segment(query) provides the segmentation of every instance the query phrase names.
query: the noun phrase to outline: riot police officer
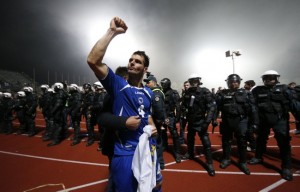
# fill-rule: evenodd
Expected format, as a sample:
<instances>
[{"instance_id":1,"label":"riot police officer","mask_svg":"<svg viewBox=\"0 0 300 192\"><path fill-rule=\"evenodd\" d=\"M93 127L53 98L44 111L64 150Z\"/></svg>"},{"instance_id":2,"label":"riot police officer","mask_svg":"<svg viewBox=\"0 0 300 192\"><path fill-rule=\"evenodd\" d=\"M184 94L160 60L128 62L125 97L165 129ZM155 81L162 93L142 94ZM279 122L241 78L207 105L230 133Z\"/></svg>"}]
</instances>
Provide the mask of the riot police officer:
<instances>
[{"instance_id":1,"label":"riot police officer","mask_svg":"<svg viewBox=\"0 0 300 192\"><path fill-rule=\"evenodd\" d=\"M185 95L185 93L190 86L190 83L187 81L185 81L183 85L184 89L182 91L181 97L180 102L181 100L180 107L180 134L179 138L180 144L184 144L184 136L185 128L187 124L187 117L186 117L188 109L185 106L182 101L183 101L183 99Z\"/></svg>"},{"instance_id":2,"label":"riot police officer","mask_svg":"<svg viewBox=\"0 0 300 192\"><path fill-rule=\"evenodd\" d=\"M74 129L74 133L73 140L71 144L71 146L73 146L79 143L80 143L80 129L81 113L80 108L81 110L82 99L82 95L77 84L72 84L69 86L69 90L70 96L68 100L69 114L70 112L71 121Z\"/></svg>"},{"instance_id":3,"label":"riot police officer","mask_svg":"<svg viewBox=\"0 0 300 192\"><path fill-rule=\"evenodd\" d=\"M33 88L31 87L24 87L23 90L25 92L26 96L26 105L25 103L26 111L25 115L26 123L26 124L28 128L28 136L30 137L34 136L37 132L35 124L36 111L37 105L38 107L38 102L37 97L33 92Z\"/></svg>"},{"instance_id":4,"label":"riot police officer","mask_svg":"<svg viewBox=\"0 0 300 192\"><path fill-rule=\"evenodd\" d=\"M11 134L13 131L12 120L13 122L13 115L14 101L10 92L4 92L2 102L3 100L2 107L1 105L3 112L3 123L2 132L4 132L6 134Z\"/></svg>"},{"instance_id":5,"label":"riot police officer","mask_svg":"<svg viewBox=\"0 0 300 192\"><path fill-rule=\"evenodd\" d=\"M282 161L281 165L282 171L282 178L289 181L293 179L293 176L291 170L291 147L290 142L291 138L289 134L289 107L290 103L289 96L287 90L287 85L279 84L279 78L280 76L277 71L271 70L267 70L262 76L262 78L264 85L255 87L252 91L254 98L255 98L259 113L258 113L260 121L259 127L257 131L257 140L256 151L255 156L248 162L251 164L257 164L262 163L263 159L263 154L266 150L267 141L270 133L270 129L272 128L274 132L276 141L280 151L280 156Z\"/></svg>"},{"instance_id":6,"label":"riot police officer","mask_svg":"<svg viewBox=\"0 0 300 192\"><path fill-rule=\"evenodd\" d=\"M67 98L67 94L64 90L64 86L62 83L58 82L53 85L55 94L54 92L51 109L51 111L50 113L53 119L53 133L52 142L47 145L49 146L53 146L59 144L64 138L66 134L65 130L64 129L65 122L64 121L64 117L63 113Z\"/></svg>"},{"instance_id":7,"label":"riot police officer","mask_svg":"<svg viewBox=\"0 0 300 192\"><path fill-rule=\"evenodd\" d=\"M54 122L53 117L51 113L52 107L53 107L54 99L54 91L52 88L48 88L45 92L44 96L43 94L43 99L44 103L42 109L42 111L44 115L46 123L45 131L43 135L43 141L47 141L51 140L53 136Z\"/></svg>"},{"instance_id":8,"label":"riot police officer","mask_svg":"<svg viewBox=\"0 0 300 192\"><path fill-rule=\"evenodd\" d=\"M4 111L3 106L4 105L3 100L3 94L4 93L0 92L0 133L2 133L3 132L2 127L3 119L4 115Z\"/></svg>"},{"instance_id":9,"label":"riot police officer","mask_svg":"<svg viewBox=\"0 0 300 192\"><path fill-rule=\"evenodd\" d=\"M300 134L300 85L295 85L294 87L290 85L288 91L291 98L291 112L293 115L295 119L296 129L294 133L296 135Z\"/></svg>"},{"instance_id":10,"label":"riot police officer","mask_svg":"<svg viewBox=\"0 0 300 192\"><path fill-rule=\"evenodd\" d=\"M26 95L24 91L19 91L18 93L17 91L17 96L16 101L14 107L16 114L18 120L20 124L19 129L17 132L17 134L22 134L26 132L26 121L25 117L26 111L25 107L26 103Z\"/></svg>"},{"instance_id":11,"label":"riot police officer","mask_svg":"<svg viewBox=\"0 0 300 192\"><path fill-rule=\"evenodd\" d=\"M204 87L200 87L201 83L201 77L193 73L188 80L190 83L190 88L187 90L183 99L183 103L188 110L187 117L188 123L188 127L187 140L188 150L184 157L184 158L189 159L194 159L194 152L195 138L196 132L201 140L203 145L204 151L206 158L206 166L209 176L215 176L215 171L213 167L213 162L211 148L211 144L209 136L207 132L208 127L211 121L213 120L216 109L216 104L212 94L209 89Z\"/></svg>"},{"instance_id":12,"label":"riot police officer","mask_svg":"<svg viewBox=\"0 0 300 192\"><path fill-rule=\"evenodd\" d=\"M94 126L95 118L92 111L93 106L94 98L95 95L93 91L90 83L85 83L83 86L84 91L83 98L82 109L82 113L84 116L86 120L86 124L88 136L88 140L86 146L89 146L93 144L94 142Z\"/></svg>"},{"instance_id":13,"label":"riot police officer","mask_svg":"<svg viewBox=\"0 0 300 192\"><path fill-rule=\"evenodd\" d=\"M249 145L247 147L247 151L255 151L256 149L256 141L253 129L251 125L249 123L249 126L247 130L246 137L247 142L249 142ZM253 88L254 88L256 84L254 80L248 80L244 82L244 89L251 92Z\"/></svg>"},{"instance_id":14,"label":"riot police officer","mask_svg":"<svg viewBox=\"0 0 300 192\"><path fill-rule=\"evenodd\" d=\"M42 93L38 101L40 109L41 108L43 116L44 117L46 126L45 127L45 131L43 135L43 141L47 141L51 139L52 135L51 131L53 126L53 120L51 117L50 113L52 101L53 95L53 91L47 91L50 89L49 86L50 85L44 84L40 86L40 88Z\"/></svg>"},{"instance_id":15,"label":"riot police officer","mask_svg":"<svg viewBox=\"0 0 300 192\"><path fill-rule=\"evenodd\" d=\"M165 166L165 163L163 157L163 148L162 135L162 131L161 129L165 119L165 109L164 104L165 96L163 92L159 86L157 84L157 80L155 76L151 75L149 75L146 80L145 78L143 82L146 82L146 86L150 88L153 92L154 95L152 101L152 115L154 122L155 125L157 129L157 137L156 135L157 140L157 144L156 148L157 154L157 158L160 165L161 170L163 170Z\"/></svg>"},{"instance_id":16,"label":"riot police officer","mask_svg":"<svg viewBox=\"0 0 300 192\"><path fill-rule=\"evenodd\" d=\"M163 90L163 92L165 96L165 111L166 113L165 118L166 116L165 122L163 126L165 128L162 132L162 136L163 144L167 150L168 145L167 129L169 129L169 131L172 136L173 140L173 144L175 160L177 163L181 163L180 148L179 135L177 131L176 124L179 120L180 116L180 97L177 91L172 89L171 87L171 83L170 79L166 78L163 78L160 83Z\"/></svg>"},{"instance_id":17,"label":"riot police officer","mask_svg":"<svg viewBox=\"0 0 300 192\"><path fill-rule=\"evenodd\" d=\"M220 168L224 169L231 164L230 154L231 150L231 144L233 140L233 136L235 136L237 143L239 158L239 167L245 174L249 175L250 171L247 166L246 160L247 144L246 135L248 127L248 123L249 119L253 120L250 125L257 126L258 124L258 118L255 107L254 103L254 99L251 93L244 89L240 89L240 84L242 80L239 75L235 74L231 74L226 78L228 89L224 89L218 94L217 99L217 103L218 109L221 113L221 117L222 121L220 124L220 132L222 136L222 141L223 155L221 163Z\"/></svg>"},{"instance_id":18,"label":"riot police officer","mask_svg":"<svg viewBox=\"0 0 300 192\"><path fill-rule=\"evenodd\" d=\"M102 111L103 109L105 95L107 94L106 91L102 85L99 81L98 81L93 84L93 85L95 92L92 109L92 112L95 119L94 121L94 125L98 124L98 129L100 137L99 146L99 150L103 149L102 148L102 143L104 131L104 127L101 127L99 121L97 121L97 118Z\"/></svg>"}]
</instances>

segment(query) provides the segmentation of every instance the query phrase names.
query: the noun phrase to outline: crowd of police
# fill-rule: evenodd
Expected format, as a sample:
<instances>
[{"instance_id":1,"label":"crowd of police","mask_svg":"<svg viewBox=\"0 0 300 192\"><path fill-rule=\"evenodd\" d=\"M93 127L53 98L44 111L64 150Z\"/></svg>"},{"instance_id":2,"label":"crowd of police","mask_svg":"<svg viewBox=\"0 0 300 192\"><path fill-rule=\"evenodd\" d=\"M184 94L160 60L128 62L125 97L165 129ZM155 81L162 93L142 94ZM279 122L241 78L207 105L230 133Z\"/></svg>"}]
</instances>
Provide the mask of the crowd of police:
<instances>
[{"instance_id":1,"label":"crowd of police","mask_svg":"<svg viewBox=\"0 0 300 192\"><path fill-rule=\"evenodd\" d=\"M173 148L175 159L178 164L183 159L195 159L195 135L197 134L201 140L206 161L204 165L209 175L214 177L215 173L213 162L211 143L208 131L209 124L212 124L213 132L215 127L219 126L222 137L222 148L223 152L220 164L220 168L224 169L231 164L231 155L232 143L235 142L237 146L238 160L237 164L241 171L247 175L251 174L247 164L255 165L263 162L263 153L265 153L269 134L272 128L278 145L281 162L281 172L282 178L289 180L293 180L290 140L291 142L290 129L290 114L294 115L296 127L295 135L300 133L299 123L300 117L300 86L295 83L291 83L288 85L280 84L279 79L280 75L275 70L268 70L261 77L264 85L256 86L253 80L245 81L245 85L241 87L241 77L236 74L229 75L226 80L227 84L227 89L220 89L216 92L212 91L202 86L201 77L197 75L192 75L183 85L184 88L180 97L177 92L171 88L171 81L167 78L163 78L160 83L161 89L157 85L157 81L155 77L150 75L144 80L154 93L154 98L153 102L155 109L159 106L165 110L162 114L160 118L153 114L154 120L158 118L160 123L155 123L158 128L158 149L168 149L167 139L165 130L168 129L173 141ZM184 131L187 124L187 135L186 139L187 147L187 152L183 155L180 154L180 144L185 143ZM255 156L247 162L247 151L251 151L255 152ZM158 158L162 169L164 168L164 164L159 151ZM176 122L180 125L179 134L176 128Z\"/></svg>"},{"instance_id":2,"label":"crowd of police","mask_svg":"<svg viewBox=\"0 0 300 192\"><path fill-rule=\"evenodd\" d=\"M300 86L295 83L291 83L287 85L279 83L279 75L277 71L269 70L262 75L263 86L256 86L253 80L246 81L244 87L241 87L241 77L236 74L229 75L226 80L228 89L221 89L216 93L210 91L204 87L200 87L201 83L201 78L196 76L190 78L184 85L185 89L182 96L181 107L182 114L180 126L181 133L187 123L187 140L188 152L184 156L185 158L194 159L194 152L195 134L197 133L202 142L204 153L206 157L206 164L209 175L213 176L215 173L212 163L211 150L211 145L207 130L209 124L211 123L213 127L212 133L215 127L219 125L222 142L223 155L220 164L220 168L224 169L230 165L232 161L230 157L232 144L235 141L237 145L238 161L237 166L247 175L251 174L247 164L258 164L263 162L263 155L266 151L266 147L271 128L273 130L279 149L279 155L281 159L281 174L283 178L289 181L293 179L291 157L291 147L290 143L291 139L290 132L290 114L294 115L296 126L295 135L300 133L299 127L300 97ZM255 156L247 162L247 146L251 151L255 151ZM216 119L220 117L219 123Z\"/></svg>"},{"instance_id":3,"label":"crowd of police","mask_svg":"<svg viewBox=\"0 0 300 192\"><path fill-rule=\"evenodd\" d=\"M0 133L9 134L13 133L13 120L17 118L20 124L17 134L27 134L31 137L38 133L35 123L36 111L39 107L45 120L45 130L43 134L43 141L51 141L47 146L53 146L58 144L68 136L68 130L71 126L74 130L71 146L78 144L84 136L88 137L86 146L89 146L93 144L95 140L95 132L94 127L97 123L97 116L102 109L104 97L106 92L100 82L95 82L93 86L89 83L84 83L82 92L78 85L74 84L67 86L63 83L57 82L51 88L48 84L40 85L41 93L38 97L34 92L32 87L28 86L23 87L22 90L14 94L9 92L0 92ZM86 122L86 133L81 132L80 122L84 119ZM102 133L103 132L100 128L98 132Z\"/></svg>"},{"instance_id":4,"label":"crowd of police","mask_svg":"<svg viewBox=\"0 0 300 192\"><path fill-rule=\"evenodd\" d=\"M172 138L173 144L172 150L176 162L180 163L182 159L196 159L195 152L195 139L196 133L201 140L206 161L204 165L209 175L214 177L215 173L210 138L208 132L209 123L213 126L212 134L215 127L219 126L222 137L222 147L223 151L220 168L224 169L231 164L231 150L233 141L237 144L238 161L237 165L246 175L251 174L247 164L257 164L263 162L263 153L265 153L270 129L274 132L280 153L282 171L281 176L288 181L293 179L291 159L290 114L294 115L296 127L295 134L300 134L300 85L293 83L287 85L279 83L279 73L273 70L268 70L262 76L263 85L257 87L253 80L245 81L245 85L241 87L242 78L236 74L229 75L226 80L228 88L215 91L202 87L201 77L193 74L184 84L181 97L177 91L171 88L171 80L163 77L159 85L156 78L149 72L143 82L153 91L154 95L152 102L152 114L157 130L157 153L158 161L162 170L165 166L163 155L164 150L168 151L168 132ZM68 128L72 127L74 131L71 146L78 144L83 136L87 136L86 146L92 145L96 138L94 127L98 125L100 136L99 151L102 147L101 142L104 131L101 123L97 119L103 108L106 92L99 81L92 85L88 83L83 85L83 92L75 83L67 86L57 81L51 88L47 85L41 85L41 96L35 96L32 88L26 86L14 96L9 92L0 93L0 114L1 132L8 134L13 133L12 122L16 116L20 123L17 134L28 134L29 138L37 133L35 124L36 110L39 105L46 123L46 127L43 136L43 141L51 141L48 146L58 145L68 134ZM247 162L247 151L255 151L255 156ZM188 151L181 155L181 144L186 142ZM84 119L86 123L86 133L82 133L80 123ZM187 138L183 136L187 125ZM180 126L179 132L177 128L177 122Z\"/></svg>"}]
</instances>

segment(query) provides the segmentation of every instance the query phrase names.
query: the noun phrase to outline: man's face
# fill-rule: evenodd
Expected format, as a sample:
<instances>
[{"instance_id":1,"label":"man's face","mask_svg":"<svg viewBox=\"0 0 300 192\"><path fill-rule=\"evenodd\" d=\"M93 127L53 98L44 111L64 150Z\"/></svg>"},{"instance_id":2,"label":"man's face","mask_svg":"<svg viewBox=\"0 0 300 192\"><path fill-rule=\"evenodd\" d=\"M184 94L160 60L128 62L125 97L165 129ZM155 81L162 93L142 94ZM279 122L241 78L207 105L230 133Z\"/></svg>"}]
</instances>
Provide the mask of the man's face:
<instances>
[{"instance_id":1,"label":"man's face","mask_svg":"<svg viewBox=\"0 0 300 192\"><path fill-rule=\"evenodd\" d=\"M231 89L238 89L240 87L240 83L239 82L235 80L232 80L228 82L228 88Z\"/></svg>"},{"instance_id":2,"label":"man's face","mask_svg":"<svg viewBox=\"0 0 300 192\"><path fill-rule=\"evenodd\" d=\"M134 56L133 54L129 60L128 67L128 73L131 74L139 75L143 74L142 75L147 72L147 67L144 66L144 58L142 56L138 55L135 54Z\"/></svg>"},{"instance_id":3,"label":"man's face","mask_svg":"<svg viewBox=\"0 0 300 192\"><path fill-rule=\"evenodd\" d=\"M272 86L276 85L277 81L277 76L273 75L266 75L263 77L263 81L265 86Z\"/></svg>"},{"instance_id":4,"label":"man's face","mask_svg":"<svg viewBox=\"0 0 300 192\"><path fill-rule=\"evenodd\" d=\"M200 83L199 79L195 78L196 79L191 79L189 83L190 85L190 87L197 87L201 84Z\"/></svg>"},{"instance_id":5,"label":"man's face","mask_svg":"<svg viewBox=\"0 0 300 192\"><path fill-rule=\"evenodd\" d=\"M155 86L155 82L151 80L149 81L147 81L146 84L147 87L151 88Z\"/></svg>"},{"instance_id":6,"label":"man's face","mask_svg":"<svg viewBox=\"0 0 300 192\"><path fill-rule=\"evenodd\" d=\"M184 83L184 90L186 90L190 87L190 83L189 82L185 82L187 83Z\"/></svg>"},{"instance_id":7,"label":"man's face","mask_svg":"<svg viewBox=\"0 0 300 192\"><path fill-rule=\"evenodd\" d=\"M246 90L250 90L252 88L247 84L245 82L244 87Z\"/></svg>"}]
</instances>

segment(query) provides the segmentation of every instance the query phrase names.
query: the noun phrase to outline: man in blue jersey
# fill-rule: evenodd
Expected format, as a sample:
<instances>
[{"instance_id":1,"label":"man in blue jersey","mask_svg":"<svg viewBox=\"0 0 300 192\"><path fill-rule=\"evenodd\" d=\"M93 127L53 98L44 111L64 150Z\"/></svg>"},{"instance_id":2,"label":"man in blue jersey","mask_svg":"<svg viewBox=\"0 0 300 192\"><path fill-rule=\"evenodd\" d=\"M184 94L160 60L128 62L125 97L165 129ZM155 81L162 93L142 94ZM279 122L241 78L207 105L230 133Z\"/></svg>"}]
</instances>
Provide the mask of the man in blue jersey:
<instances>
[{"instance_id":1,"label":"man in blue jersey","mask_svg":"<svg viewBox=\"0 0 300 192\"><path fill-rule=\"evenodd\" d=\"M144 74L147 72L149 65L149 57L142 51L137 51L133 53L129 60L128 67L128 82L121 77L115 74L107 65L103 64L103 58L106 52L108 46L113 38L120 34L125 33L127 29L125 22L116 16L110 23L110 27L105 34L105 35L100 38L89 53L87 61L90 67L112 98L113 102L113 114L126 117L138 115L141 120L137 129L124 129L119 131L117 140L114 146L114 155L111 164L111 170L112 178L116 191L137 191L138 184L133 175L131 168L133 156L140 137L143 133L143 128L148 124L152 125L152 133L155 134L156 130L151 115L151 99L153 95L152 91L148 87L143 87L142 82Z\"/></svg>"}]
</instances>

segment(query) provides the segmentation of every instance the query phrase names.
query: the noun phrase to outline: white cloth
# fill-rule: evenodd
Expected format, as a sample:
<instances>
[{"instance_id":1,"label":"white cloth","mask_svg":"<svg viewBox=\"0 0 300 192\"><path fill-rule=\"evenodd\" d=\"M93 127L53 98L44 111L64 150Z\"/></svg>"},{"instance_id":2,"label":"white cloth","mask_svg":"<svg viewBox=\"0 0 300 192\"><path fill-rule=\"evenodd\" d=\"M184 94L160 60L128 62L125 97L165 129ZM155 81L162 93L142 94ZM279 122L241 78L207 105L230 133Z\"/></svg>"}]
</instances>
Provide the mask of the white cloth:
<instances>
[{"instance_id":1,"label":"white cloth","mask_svg":"<svg viewBox=\"0 0 300 192\"><path fill-rule=\"evenodd\" d=\"M134 175L138 182L138 187L137 192L151 192L152 190L156 185L156 158L157 160L156 150L153 151L153 155L154 157L152 162L151 151L149 144L149 137L151 137L151 134L152 130L150 125L148 125L143 128L144 133L140 136L138 146L137 146L133 157L132 166L132 170Z\"/></svg>"}]
</instances>

